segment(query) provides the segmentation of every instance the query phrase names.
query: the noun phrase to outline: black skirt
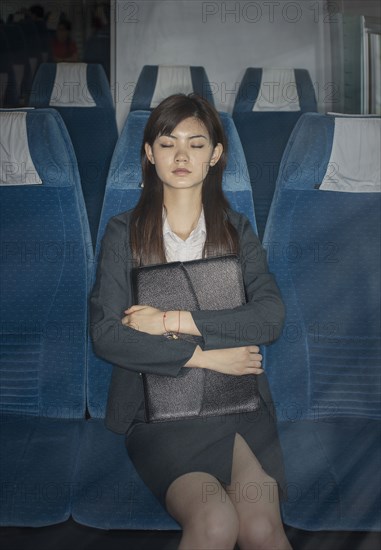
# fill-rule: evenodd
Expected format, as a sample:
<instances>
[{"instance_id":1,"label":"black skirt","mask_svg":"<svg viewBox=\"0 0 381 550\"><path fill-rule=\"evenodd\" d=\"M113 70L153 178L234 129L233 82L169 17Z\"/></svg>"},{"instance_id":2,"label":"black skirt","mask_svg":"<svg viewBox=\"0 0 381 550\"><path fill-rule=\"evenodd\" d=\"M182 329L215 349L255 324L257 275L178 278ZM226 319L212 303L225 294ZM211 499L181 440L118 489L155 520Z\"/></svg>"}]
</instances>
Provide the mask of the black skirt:
<instances>
[{"instance_id":1,"label":"black skirt","mask_svg":"<svg viewBox=\"0 0 381 550\"><path fill-rule=\"evenodd\" d=\"M129 457L142 480L165 508L165 497L167 489L177 477L190 472L206 472L217 478L224 485L231 483L231 473L234 441L236 432L242 435L267 474L274 478L278 484L280 499L285 499L286 491L282 454L275 421L265 402L262 399L260 408L254 412L171 421L148 423L144 422L144 409L142 404L133 422L126 433L126 445Z\"/></svg>"}]
</instances>

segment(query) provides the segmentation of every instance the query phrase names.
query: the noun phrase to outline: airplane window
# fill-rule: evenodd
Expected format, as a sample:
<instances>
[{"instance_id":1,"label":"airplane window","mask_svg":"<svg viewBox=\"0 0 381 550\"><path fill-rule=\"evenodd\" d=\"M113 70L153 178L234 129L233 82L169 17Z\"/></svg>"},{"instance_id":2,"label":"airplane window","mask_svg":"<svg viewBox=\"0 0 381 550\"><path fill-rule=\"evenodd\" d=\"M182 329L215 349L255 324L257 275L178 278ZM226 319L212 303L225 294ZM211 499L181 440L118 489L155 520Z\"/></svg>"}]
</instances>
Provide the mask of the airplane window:
<instances>
[{"instance_id":1,"label":"airplane window","mask_svg":"<svg viewBox=\"0 0 381 550\"><path fill-rule=\"evenodd\" d=\"M49 0L37 0L36 4L26 7L20 2L5 3L0 13L0 107L27 107L33 79L40 64L46 62L74 62L97 63L102 65L110 82L110 0L88 0L76 3L71 0L62 0L56 3Z\"/></svg>"},{"instance_id":2,"label":"airplane window","mask_svg":"<svg viewBox=\"0 0 381 550\"><path fill-rule=\"evenodd\" d=\"M381 24L376 18L370 17L363 17L363 82L363 98L362 113L381 115Z\"/></svg>"},{"instance_id":3,"label":"airplane window","mask_svg":"<svg viewBox=\"0 0 381 550\"><path fill-rule=\"evenodd\" d=\"M332 73L336 88L339 92L336 96L335 111L350 114L381 114L381 23L379 18L358 13L344 12L338 15L331 28Z\"/></svg>"}]
</instances>

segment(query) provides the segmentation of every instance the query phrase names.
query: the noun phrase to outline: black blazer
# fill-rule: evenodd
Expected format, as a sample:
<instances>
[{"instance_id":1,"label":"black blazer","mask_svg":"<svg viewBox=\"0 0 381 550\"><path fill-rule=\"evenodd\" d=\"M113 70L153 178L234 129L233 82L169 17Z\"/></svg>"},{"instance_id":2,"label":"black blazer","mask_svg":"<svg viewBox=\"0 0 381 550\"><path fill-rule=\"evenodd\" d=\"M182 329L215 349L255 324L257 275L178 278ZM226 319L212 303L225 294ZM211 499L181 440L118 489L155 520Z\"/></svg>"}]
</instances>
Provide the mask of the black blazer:
<instances>
[{"instance_id":1,"label":"black blazer","mask_svg":"<svg viewBox=\"0 0 381 550\"><path fill-rule=\"evenodd\" d=\"M131 270L133 266L129 242L129 226L131 210L110 218L102 242L95 283L90 298L90 330L95 353L113 365L112 377L109 389L105 423L107 428L117 433L125 433L143 401L142 372L176 376L193 354L196 344L179 339L173 340L160 335L152 335L123 326L121 322L124 310L133 305ZM281 334L285 313L279 290L273 277L268 270L266 255L246 216L230 209L227 216L238 232L240 245L240 258L246 293L247 303L237 308L217 311L192 311L192 317L203 338L203 350L253 345L269 344ZM258 376L259 392L275 417L275 413L265 373Z\"/></svg>"}]
</instances>

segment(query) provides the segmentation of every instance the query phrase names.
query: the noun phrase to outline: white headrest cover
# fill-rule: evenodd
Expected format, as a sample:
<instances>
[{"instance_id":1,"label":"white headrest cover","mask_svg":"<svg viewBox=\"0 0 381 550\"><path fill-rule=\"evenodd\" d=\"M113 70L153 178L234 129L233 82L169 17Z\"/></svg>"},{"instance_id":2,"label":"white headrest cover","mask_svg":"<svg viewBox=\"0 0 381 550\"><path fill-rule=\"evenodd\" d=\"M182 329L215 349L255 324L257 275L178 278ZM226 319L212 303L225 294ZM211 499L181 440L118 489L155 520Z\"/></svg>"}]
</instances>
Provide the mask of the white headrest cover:
<instances>
[{"instance_id":1,"label":"white headrest cover","mask_svg":"<svg viewBox=\"0 0 381 550\"><path fill-rule=\"evenodd\" d=\"M335 121L333 142L331 154L325 175L319 189L323 190L347 192L381 192L381 186L380 154L381 148L381 119L371 118L344 118L338 117Z\"/></svg>"},{"instance_id":2,"label":"white headrest cover","mask_svg":"<svg viewBox=\"0 0 381 550\"><path fill-rule=\"evenodd\" d=\"M0 155L1 159L0 166L0 185L20 185L41 184L42 182L31 158L28 143L26 124L26 112L2 112L0 115Z\"/></svg>"},{"instance_id":3,"label":"white headrest cover","mask_svg":"<svg viewBox=\"0 0 381 550\"><path fill-rule=\"evenodd\" d=\"M256 112L267 111L287 111L291 112L300 111L300 107L298 93L295 78L295 73L293 69L280 69L262 68L262 76L260 89L252 110Z\"/></svg>"},{"instance_id":4,"label":"white headrest cover","mask_svg":"<svg viewBox=\"0 0 381 550\"><path fill-rule=\"evenodd\" d=\"M189 66L169 66L159 65L158 72L155 88L151 102L150 107L154 108L163 100L167 97L173 94L180 93L189 94L193 92L193 87L190 68Z\"/></svg>"},{"instance_id":5,"label":"white headrest cover","mask_svg":"<svg viewBox=\"0 0 381 550\"><path fill-rule=\"evenodd\" d=\"M87 63L57 63L56 74L49 105L53 107L95 107L96 104L87 86Z\"/></svg>"}]
</instances>

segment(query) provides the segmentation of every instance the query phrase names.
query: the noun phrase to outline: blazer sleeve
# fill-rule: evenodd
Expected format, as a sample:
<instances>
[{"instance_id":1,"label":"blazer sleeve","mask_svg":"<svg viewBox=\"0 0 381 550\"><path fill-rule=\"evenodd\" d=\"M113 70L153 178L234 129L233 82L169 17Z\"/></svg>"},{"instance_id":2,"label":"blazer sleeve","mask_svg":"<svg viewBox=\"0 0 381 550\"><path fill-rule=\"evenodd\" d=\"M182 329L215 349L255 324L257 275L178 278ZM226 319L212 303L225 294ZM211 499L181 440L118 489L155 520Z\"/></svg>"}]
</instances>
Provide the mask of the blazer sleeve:
<instances>
[{"instance_id":1,"label":"blazer sleeve","mask_svg":"<svg viewBox=\"0 0 381 550\"><path fill-rule=\"evenodd\" d=\"M193 319L203 338L205 350L255 345L268 344L275 340L280 334L283 326L285 315L285 310L278 287L273 276L268 269L266 254L253 230L249 220L242 214L239 232L240 240L240 258L246 294L247 304L235 308L216 311L200 310L191 312Z\"/></svg>"},{"instance_id":2,"label":"blazer sleeve","mask_svg":"<svg viewBox=\"0 0 381 550\"><path fill-rule=\"evenodd\" d=\"M181 368L192 356L197 344L190 341L169 339L161 335L151 335L122 325L121 320L124 315L124 310L133 305L133 300L130 274L132 265L129 243L128 223L119 215L110 219L105 231L101 246L97 269L96 278L90 297L90 333L95 353L108 362L133 371L172 376L177 376Z\"/></svg>"}]
</instances>

